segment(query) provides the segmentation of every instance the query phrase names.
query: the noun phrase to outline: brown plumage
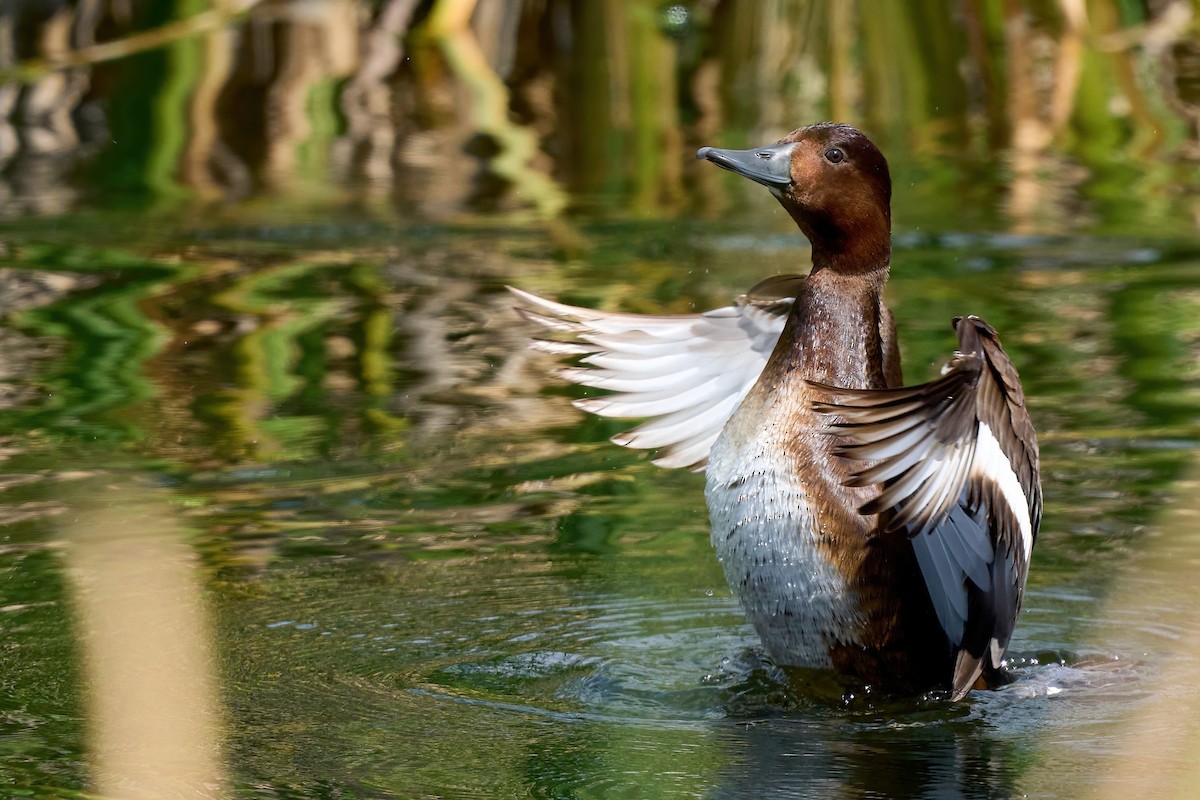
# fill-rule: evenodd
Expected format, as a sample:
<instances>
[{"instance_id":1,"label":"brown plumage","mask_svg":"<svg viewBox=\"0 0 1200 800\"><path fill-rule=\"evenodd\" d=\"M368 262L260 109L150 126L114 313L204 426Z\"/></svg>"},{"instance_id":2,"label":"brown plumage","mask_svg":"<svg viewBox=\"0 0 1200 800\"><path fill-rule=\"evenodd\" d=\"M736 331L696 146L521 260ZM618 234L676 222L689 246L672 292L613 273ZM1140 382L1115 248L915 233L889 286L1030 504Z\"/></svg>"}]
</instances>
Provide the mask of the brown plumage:
<instances>
[{"instance_id":1,"label":"brown plumage","mask_svg":"<svg viewBox=\"0 0 1200 800\"><path fill-rule=\"evenodd\" d=\"M713 542L729 581L770 656L783 665L833 668L900 692L945 685L957 700L999 668L1016 620L1041 513L1037 444L1017 374L990 326L973 316L954 320L960 347L941 379L903 389L894 321L882 298L890 263L890 181L886 161L867 137L849 126L823 123L796 130L774 145L745 152L702 148L697 155L766 186L813 244L811 274L767 279L728 307L697 315L650 317L579 309L516 292L533 310L525 315L569 338L539 343L542 349L583 355L580 367L565 374L572 381L618 392L576 403L593 414L648 418L645 424L613 440L626 446L657 448L663 465L705 469Z\"/></svg>"}]
</instances>

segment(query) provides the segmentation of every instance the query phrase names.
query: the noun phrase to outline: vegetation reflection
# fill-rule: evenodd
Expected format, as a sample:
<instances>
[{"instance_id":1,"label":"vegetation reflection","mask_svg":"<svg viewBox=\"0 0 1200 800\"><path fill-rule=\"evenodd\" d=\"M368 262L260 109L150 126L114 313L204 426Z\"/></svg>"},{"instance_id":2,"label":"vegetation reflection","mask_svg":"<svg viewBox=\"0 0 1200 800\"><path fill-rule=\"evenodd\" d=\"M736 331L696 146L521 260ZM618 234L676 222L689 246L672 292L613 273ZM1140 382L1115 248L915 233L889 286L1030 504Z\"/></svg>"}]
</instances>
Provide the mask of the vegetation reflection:
<instances>
[{"instance_id":1,"label":"vegetation reflection","mask_svg":"<svg viewBox=\"0 0 1200 800\"><path fill-rule=\"evenodd\" d=\"M4 791L58 797L116 785L121 774L98 763L122 748L103 669L132 627L167 633L133 641L192 692L176 720L195 715L194 774L243 797L481 794L503 795L851 793L1073 796L1111 771L1115 785L1153 785L1137 749L1115 762L1092 739L1161 727L1164 698L1191 664L1187 525L1200 423L1199 85L1197 2L960 0L617 2L414 0L64 2L0 8L0 265L0 610ZM930 378L949 354L952 316L974 312L994 323L1021 369L1044 445L1048 510L1016 646L1016 688L957 707L882 699L837 684L796 689L755 651L709 551L700 475L662 472L606 442L623 424L576 415L550 361L529 352L505 283L603 309L680 314L724 304L768 273L807 270L808 248L765 193L693 162L698 145L752 146L824 117L868 128L892 159L896 227L891 296L912 381ZM142 624L134 613L95 617L124 587L180 602L186 610ZM1183 746L1152 761L1167 781L1187 773ZM141 533L141 555L109 557Z\"/></svg>"}]
</instances>

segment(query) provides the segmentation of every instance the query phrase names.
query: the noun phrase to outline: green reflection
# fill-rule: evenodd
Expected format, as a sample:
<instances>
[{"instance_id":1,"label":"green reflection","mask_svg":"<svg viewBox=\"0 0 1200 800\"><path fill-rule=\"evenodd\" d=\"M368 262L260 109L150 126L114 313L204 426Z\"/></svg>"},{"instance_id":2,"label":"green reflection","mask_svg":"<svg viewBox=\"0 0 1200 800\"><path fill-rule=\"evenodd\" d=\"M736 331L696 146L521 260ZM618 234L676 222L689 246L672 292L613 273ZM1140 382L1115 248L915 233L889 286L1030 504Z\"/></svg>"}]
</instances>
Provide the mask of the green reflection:
<instances>
[{"instance_id":1,"label":"green reflection","mask_svg":"<svg viewBox=\"0 0 1200 800\"><path fill-rule=\"evenodd\" d=\"M81 269L108 278L96 289L82 291L50 306L25 313L17 319L20 328L34 335L60 338L69 344L63 357L39 378L40 396L37 405L13 411L15 427L49 427L54 433L108 441L137 441L145 435L140 420L127 413L153 398L159 390L145 375L145 364L166 346L168 332L146 316L140 304L188 274L184 268L142 258L120 251L101 251L84 247L30 246L25 254L26 268Z\"/></svg>"},{"instance_id":2,"label":"green reflection","mask_svg":"<svg viewBox=\"0 0 1200 800\"><path fill-rule=\"evenodd\" d=\"M1183 635L1171 610L1101 610L1114 579L1146 545L1197 446L1200 250L1196 243L1194 98L1186 94L1195 23L1175 31L1138 3L1087 2L1087 35L1071 38L1070 2L669 3L529 3L438 2L438 13L471 17L436 48L417 35L432 4L266 3L156 50L71 67L80 83L28 83L0 124L0 142L17 142L3 169L3 268L23 275L74 274L79 283L33 299L4 295L2 325L23 337L22 358L0 353L0 422L0 719L4 790L66 797L86 786L71 614L50 518L88 515L61 493L61 482L100 464L99 500L132 461L172 488L219 625L215 654L229 720L224 746L235 797L580 796L1015 794L1040 786L1071 798L1111 757L1088 746L1097 720L1117 729L1154 660L1094 638L1105 621L1169 640ZM583 390L555 382L553 361L532 357L502 284L513 283L578 305L645 313L687 313L723 304L767 274L807 270L809 251L790 220L762 190L692 161L699 145L751 146L825 116L868 126L891 158L897 241L890 290L910 381L931 378L951 352L951 317L972 312L993 322L1021 371L1042 440L1047 510L1014 652L1068 663L1063 696L981 698L958 708L878 701L825 705L776 676L762 660L710 552L700 475L663 472L605 441L627 424L581 416L568 405ZM72 25L68 44L122 41L211 8L191 0L169 4L67 4L57 23L30 16L15 27L20 57ZM1017 669L1019 688L1050 680L1041 665ZM1074 742L1067 758L1045 759L1057 741Z\"/></svg>"}]
</instances>

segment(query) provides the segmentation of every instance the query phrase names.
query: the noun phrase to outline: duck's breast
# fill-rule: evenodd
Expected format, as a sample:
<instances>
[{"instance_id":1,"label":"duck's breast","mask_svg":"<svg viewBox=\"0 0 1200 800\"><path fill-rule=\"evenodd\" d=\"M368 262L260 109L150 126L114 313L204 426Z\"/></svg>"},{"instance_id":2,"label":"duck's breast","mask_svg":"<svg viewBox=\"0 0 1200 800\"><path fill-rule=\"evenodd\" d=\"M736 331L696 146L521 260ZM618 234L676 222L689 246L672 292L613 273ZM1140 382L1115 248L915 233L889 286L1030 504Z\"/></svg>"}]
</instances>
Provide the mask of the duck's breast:
<instances>
[{"instance_id":1,"label":"duck's breast","mask_svg":"<svg viewBox=\"0 0 1200 800\"><path fill-rule=\"evenodd\" d=\"M837 645L860 645L864 620L855 590L835 562L834 545L845 536L828 529L836 516L828 512L840 492L817 471L801 469L802 464L825 463L824 453L813 452L823 437L815 433L816 422L802 404L752 392L730 421L714 445L707 470L706 497L710 513L711 539L729 584L761 638L771 658L781 664L819 668L833 667L829 651Z\"/></svg>"}]
</instances>

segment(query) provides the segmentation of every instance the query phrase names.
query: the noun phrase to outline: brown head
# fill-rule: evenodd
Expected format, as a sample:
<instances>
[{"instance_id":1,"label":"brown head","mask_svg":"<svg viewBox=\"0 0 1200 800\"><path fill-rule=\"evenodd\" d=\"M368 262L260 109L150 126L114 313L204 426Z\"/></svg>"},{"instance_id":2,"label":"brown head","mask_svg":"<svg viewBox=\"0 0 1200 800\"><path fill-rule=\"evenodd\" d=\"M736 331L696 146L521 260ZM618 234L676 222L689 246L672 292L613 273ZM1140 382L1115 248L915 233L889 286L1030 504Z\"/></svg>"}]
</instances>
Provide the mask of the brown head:
<instances>
[{"instance_id":1,"label":"brown head","mask_svg":"<svg viewBox=\"0 0 1200 800\"><path fill-rule=\"evenodd\" d=\"M890 255L890 211L891 181L886 159L865 135L849 125L820 122L794 131L775 144L749 150L725 150L704 146L696 155L766 186L793 218L813 246L814 270L829 268L852 274L886 269Z\"/></svg>"}]
</instances>

